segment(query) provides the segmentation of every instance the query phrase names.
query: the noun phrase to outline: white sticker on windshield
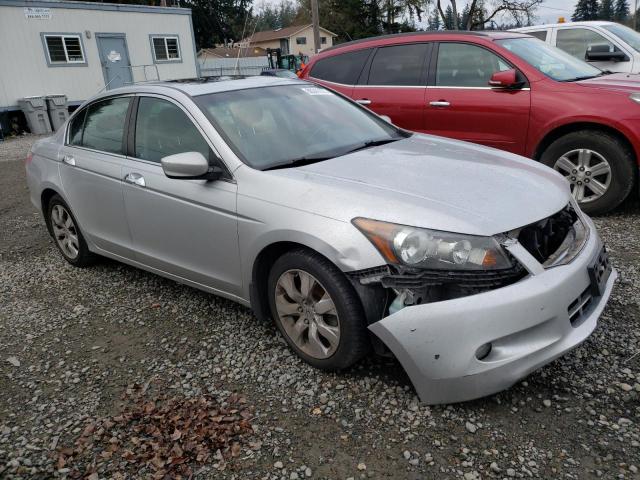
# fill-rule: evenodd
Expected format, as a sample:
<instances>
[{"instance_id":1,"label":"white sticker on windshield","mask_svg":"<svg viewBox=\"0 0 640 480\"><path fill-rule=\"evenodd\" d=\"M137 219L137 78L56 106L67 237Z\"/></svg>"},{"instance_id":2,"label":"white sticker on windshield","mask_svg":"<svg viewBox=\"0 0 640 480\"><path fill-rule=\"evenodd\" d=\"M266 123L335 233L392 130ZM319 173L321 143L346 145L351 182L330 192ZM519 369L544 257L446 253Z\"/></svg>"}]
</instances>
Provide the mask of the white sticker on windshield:
<instances>
[{"instance_id":1,"label":"white sticker on windshield","mask_svg":"<svg viewBox=\"0 0 640 480\"><path fill-rule=\"evenodd\" d=\"M304 87L301 89L307 93L307 94L312 95L330 95L332 94L328 91L324 89L316 87Z\"/></svg>"}]
</instances>

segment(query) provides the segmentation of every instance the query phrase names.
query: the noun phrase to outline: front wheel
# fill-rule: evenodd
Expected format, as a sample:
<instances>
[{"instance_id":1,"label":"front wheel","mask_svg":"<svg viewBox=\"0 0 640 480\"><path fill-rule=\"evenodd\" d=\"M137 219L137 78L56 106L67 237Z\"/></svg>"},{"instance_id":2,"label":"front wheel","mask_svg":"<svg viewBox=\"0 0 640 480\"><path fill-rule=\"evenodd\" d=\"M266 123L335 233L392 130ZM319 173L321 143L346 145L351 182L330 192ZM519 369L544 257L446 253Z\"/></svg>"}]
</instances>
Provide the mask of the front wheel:
<instances>
[{"instance_id":1,"label":"front wheel","mask_svg":"<svg viewBox=\"0 0 640 480\"><path fill-rule=\"evenodd\" d=\"M635 182L635 157L626 145L613 135L599 131L585 130L568 134L554 141L544 152L541 158L542 163L554 169L563 175L570 184L572 194L584 212L590 214L601 214L611 211L625 200L631 191Z\"/></svg>"},{"instance_id":2,"label":"front wheel","mask_svg":"<svg viewBox=\"0 0 640 480\"><path fill-rule=\"evenodd\" d=\"M327 259L311 251L301 249L286 253L277 260L272 267L268 279L268 290L271 313L278 328L291 348L304 360L315 367L327 370L339 370L351 366L366 354L369 348L369 340L365 325L363 309L360 301L352 286L342 273Z\"/></svg>"}]
</instances>

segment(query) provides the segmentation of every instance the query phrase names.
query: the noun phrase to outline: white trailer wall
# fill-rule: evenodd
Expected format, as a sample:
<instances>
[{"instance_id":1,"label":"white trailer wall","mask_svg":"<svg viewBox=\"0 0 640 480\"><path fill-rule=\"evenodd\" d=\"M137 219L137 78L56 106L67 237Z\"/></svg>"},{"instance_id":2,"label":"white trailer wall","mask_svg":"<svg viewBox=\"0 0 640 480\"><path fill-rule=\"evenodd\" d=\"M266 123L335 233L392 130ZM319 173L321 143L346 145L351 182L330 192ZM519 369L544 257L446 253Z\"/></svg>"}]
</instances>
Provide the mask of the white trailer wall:
<instances>
[{"instance_id":1,"label":"white trailer wall","mask_svg":"<svg viewBox=\"0 0 640 480\"><path fill-rule=\"evenodd\" d=\"M0 0L0 111L17 108L17 100L25 96L55 94L66 94L71 103L82 102L105 87L105 74L100 60L96 34L107 33L124 34L131 65L152 65L145 68L133 67L134 81L144 80L144 69L148 79L155 79L157 69L160 79L190 78L198 76L192 21L190 9L156 7L133 5L75 2ZM49 65L42 36L43 33L80 34L87 65ZM179 37L180 61L154 62L151 41L152 35L169 35ZM28 18L28 8L41 8L45 13L38 18Z\"/></svg>"}]
</instances>

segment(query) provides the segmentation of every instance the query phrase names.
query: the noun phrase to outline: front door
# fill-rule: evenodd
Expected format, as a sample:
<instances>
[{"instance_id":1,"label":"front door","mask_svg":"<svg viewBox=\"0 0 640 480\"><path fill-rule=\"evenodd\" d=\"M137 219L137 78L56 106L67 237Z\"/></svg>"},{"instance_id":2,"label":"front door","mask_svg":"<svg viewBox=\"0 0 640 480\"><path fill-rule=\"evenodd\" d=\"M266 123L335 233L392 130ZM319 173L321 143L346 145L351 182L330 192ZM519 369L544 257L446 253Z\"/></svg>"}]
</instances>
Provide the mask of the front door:
<instances>
[{"instance_id":1,"label":"front door","mask_svg":"<svg viewBox=\"0 0 640 480\"><path fill-rule=\"evenodd\" d=\"M125 208L138 261L148 266L211 288L236 295L240 294L242 284L238 240L238 223L236 213L236 201L237 185L229 181L185 180L167 178L163 171L160 160L165 156L194 151L200 152L214 162L213 152L200 131L183 109L171 101L158 97L140 97L135 120L134 149L123 171Z\"/></svg>"},{"instance_id":2,"label":"front door","mask_svg":"<svg viewBox=\"0 0 640 480\"><path fill-rule=\"evenodd\" d=\"M517 89L496 89L489 87L488 82L494 72L507 70L513 67L488 49L470 43L439 43L435 73L432 77L432 84L427 87L426 104L426 130L432 134L481 144L524 155L527 136L530 111L530 91L528 87Z\"/></svg>"},{"instance_id":3,"label":"front door","mask_svg":"<svg viewBox=\"0 0 640 480\"><path fill-rule=\"evenodd\" d=\"M388 116L395 125L414 131L425 132L425 99L427 66L431 44L427 43L416 43L390 46L377 49L368 70L364 72L365 77L361 83L353 88L352 98L357 102L368 107L377 114Z\"/></svg>"},{"instance_id":4,"label":"front door","mask_svg":"<svg viewBox=\"0 0 640 480\"><path fill-rule=\"evenodd\" d=\"M68 202L85 236L96 246L106 252L126 258L132 258L131 239L125 215L122 186L122 170L125 160L123 140L128 109L133 96L104 99L91 104L74 116L69 128L69 138L61 150L60 176Z\"/></svg>"},{"instance_id":5,"label":"front door","mask_svg":"<svg viewBox=\"0 0 640 480\"><path fill-rule=\"evenodd\" d=\"M104 75L106 88L112 89L132 84L132 75L128 53L126 38L124 34L96 34L96 40Z\"/></svg>"}]
</instances>

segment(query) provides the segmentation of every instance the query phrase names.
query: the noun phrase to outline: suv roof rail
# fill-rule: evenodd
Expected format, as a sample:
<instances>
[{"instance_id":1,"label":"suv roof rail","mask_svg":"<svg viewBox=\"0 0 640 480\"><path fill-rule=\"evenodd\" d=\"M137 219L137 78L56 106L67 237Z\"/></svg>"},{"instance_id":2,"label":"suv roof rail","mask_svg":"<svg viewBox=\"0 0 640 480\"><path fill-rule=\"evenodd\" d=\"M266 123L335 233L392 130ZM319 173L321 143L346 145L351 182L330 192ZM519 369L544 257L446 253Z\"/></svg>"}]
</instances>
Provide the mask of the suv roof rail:
<instances>
[{"instance_id":1,"label":"suv roof rail","mask_svg":"<svg viewBox=\"0 0 640 480\"><path fill-rule=\"evenodd\" d=\"M489 36L488 34L481 31L466 31L447 30L443 31L423 31L407 32L383 35L365 38L342 43L322 50L322 53L341 48L347 46L354 45L371 41L376 40L398 38L409 36L423 36L450 34L476 36Z\"/></svg>"}]
</instances>

